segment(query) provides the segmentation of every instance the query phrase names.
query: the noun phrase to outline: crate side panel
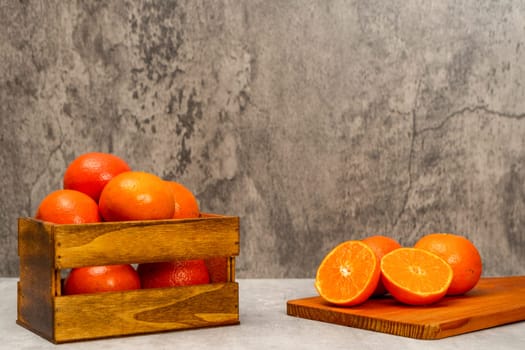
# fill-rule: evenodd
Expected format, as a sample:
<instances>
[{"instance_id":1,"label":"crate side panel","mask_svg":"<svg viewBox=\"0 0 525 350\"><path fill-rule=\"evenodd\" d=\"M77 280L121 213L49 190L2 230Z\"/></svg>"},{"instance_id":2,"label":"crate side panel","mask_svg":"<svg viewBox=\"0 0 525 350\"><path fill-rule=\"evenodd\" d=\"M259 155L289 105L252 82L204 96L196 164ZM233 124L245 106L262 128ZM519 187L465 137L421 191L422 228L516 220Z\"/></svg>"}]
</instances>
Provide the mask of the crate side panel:
<instances>
[{"instance_id":1,"label":"crate side panel","mask_svg":"<svg viewBox=\"0 0 525 350\"><path fill-rule=\"evenodd\" d=\"M178 220L141 223L126 222L122 223L107 223L99 225L93 225L69 226L63 225L56 228L55 239L56 268L61 269L82 266L163 261L185 258L206 258L218 256L234 256L239 255L239 217L211 217L192 220L176 221Z\"/></svg>"},{"instance_id":2,"label":"crate side panel","mask_svg":"<svg viewBox=\"0 0 525 350\"><path fill-rule=\"evenodd\" d=\"M174 330L233 324L239 323L238 295L238 283L224 283L172 288L141 290L124 292L66 296L56 297L56 342L65 342L128 335L160 332Z\"/></svg>"},{"instance_id":3,"label":"crate side panel","mask_svg":"<svg viewBox=\"0 0 525 350\"><path fill-rule=\"evenodd\" d=\"M20 273L18 287L17 314L17 322L27 328L49 339L53 337L53 299L56 285L53 257L53 241L49 226L41 222L23 219L19 219L18 224L18 251L20 262Z\"/></svg>"}]
</instances>

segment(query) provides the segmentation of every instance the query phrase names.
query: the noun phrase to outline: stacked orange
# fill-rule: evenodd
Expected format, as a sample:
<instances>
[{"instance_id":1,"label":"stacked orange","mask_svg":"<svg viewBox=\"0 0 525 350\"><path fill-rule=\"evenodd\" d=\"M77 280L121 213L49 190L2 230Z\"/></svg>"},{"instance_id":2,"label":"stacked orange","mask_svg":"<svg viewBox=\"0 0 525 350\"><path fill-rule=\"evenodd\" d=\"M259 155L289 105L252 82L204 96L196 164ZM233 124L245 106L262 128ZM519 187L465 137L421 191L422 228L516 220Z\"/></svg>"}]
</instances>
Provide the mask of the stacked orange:
<instances>
[{"instance_id":1,"label":"stacked orange","mask_svg":"<svg viewBox=\"0 0 525 350\"><path fill-rule=\"evenodd\" d=\"M152 220L194 218L200 217L199 205L193 193L181 183L165 180L152 173L135 171L122 159L112 154L99 152L89 152L74 159L65 170L63 181L64 188L50 193L40 203L35 216L39 220L60 224L84 224L105 221ZM199 261L158 263L139 266L136 271L132 265L97 266L72 269L64 282L64 292L68 294L89 293L105 291L127 290L141 288L140 280L156 279L154 285L146 282L144 286L163 287L192 284L209 283L210 279L206 261Z\"/></svg>"},{"instance_id":2,"label":"stacked orange","mask_svg":"<svg viewBox=\"0 0 525 350\"><path fill-rule=\"evenodd\" d=\"M388 293L401 303L412 305L426 305L436 303L447 295L457 295L464 294L473 289L481 277L482 263L478 250L466 237L454 234L434 233L423 236L413 247L403 247L396 241L386 236L374 236L366 238L361 241L354 240L341 243L330 251L320 264L316 275L315 286L322 298L335 305L348 306L361 304L371 297Z\"/></svg>"}]
</instances>

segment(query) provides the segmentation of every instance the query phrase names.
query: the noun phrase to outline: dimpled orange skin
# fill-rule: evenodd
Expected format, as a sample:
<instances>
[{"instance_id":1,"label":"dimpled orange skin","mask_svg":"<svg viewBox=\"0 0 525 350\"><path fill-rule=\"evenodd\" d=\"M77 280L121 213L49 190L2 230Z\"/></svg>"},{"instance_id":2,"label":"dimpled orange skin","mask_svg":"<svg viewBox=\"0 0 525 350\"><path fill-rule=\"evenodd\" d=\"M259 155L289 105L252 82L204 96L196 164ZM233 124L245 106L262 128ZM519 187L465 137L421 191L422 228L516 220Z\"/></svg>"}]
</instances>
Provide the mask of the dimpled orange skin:
<instances>
[{"instance_id":1,"label":"dimpled orange skin","mask_svg":"<svg viewBox=\"0 0 525 350\"><path fill-rule=\"evenodd\" d=\"M413 247L427 250L436 254L449 263L452 268L454 275L450 286L446 295L459 295L464 294L473 289L481 277L482 271L482 262L481 257L477 249L471 241L464 237L459 235L446 233L433 233L422 237Z\"/></svg>"},{"instance_id":2,"label":"dimpled orange skin","mask_svg":"<svg viewBox=\"0 0 525 350\"><path fill-rule=\"evenodd\" d=\"M73 268L64 281L64 293L65 295L119 291L140 289L140 279L135 269L130 264L124 264L120 265L116 265L98 266Z\"/></svg>"},{"instance_id":3,"label":"dimpled orange skin","mask_svg":"<svg viewBox=\"0 0 525 350\"><path fill-rule=\"evenodd\" d=\"M149 263L138 264L137 271L140 277L142 288L161 288L192 285L205 284L210 283L210 278L208 270L204 260L198 259L193 260L183 260L167 262Z\"/></svg>"},{"instance_id":4,"label":"dimpled orange skin","mask_svg":"<svg viewBox=\"0 0 525 350\"><path fill-rule=\"evenodd\" d=\"M375 235L363 239L362 241L368 245L369 245L376 255L379 261L381 261L382 257L386 254L394 250L402 247L401 244L392 238L386 236L380 235ZM381 277L373 294L375 296L380 296L386 294L387 290L384 285Z\"/></svg>"},{"instance_id":5,"label":"dimpled orange skin","mask_svg":"<svg viewBox=\"0 0 525 350\"><path fill-rule=\"evenodd\" d=\"M227 282L228 278L228 257L215 257L213 258L209 258L205 260L206 265L208 269L210 281L212 283L218 283Z\"/></svg>"},{"instance_id":6,"label":"dimpled orange skin","mask_svg":"<svg viewBox=\"0 0 525 350\"><path fill-rule=\"evenodd\" d=\"M68 166L64 174L63 181L64 189L70 189L79 191L88 195L98 202L101 193L105 185L114 177L123 172L131 170L128 164L122 159L112 154L99 152L90 152L81 155L74 159Z\"/></svg>"},{"instance_id":7,"label":"dimpled orange skin","mask_svg":"<svg viewBox=\"0 0 525 350\"><path fill-rule=\"evenodd\" d=\"M105 221L149 220L172 219L175 209L175 202L173 193L166 182L154 174L136 171L129 171L118 175L108 182L101 193L99 201L99 206L100 212Z\"/></svg>"},{"instance_id":8,"label":"dimpled orange skin","mask_svg":"<svg viewBox=\"0 0 525 350\"><path fill-rule=\"evenodd\" d=\"M82 224L100 222L101 220L97 204L90 196L81 192L73 190L65 190L57 190L47 195L40 203L35 215L36 219L57 224Z\"/></svg>"},{"instance_id":9,"label":"dimpled orange skin","mask_svg":"<svg viewBox=\"0 0 525 350\"><path fill-rule=\"evenodd\" d=\"M174 219L193 218L197 218L200 216L200 212L198 203L195 197L191 191L186 187L180 183L173 181L165 181L169 185L173 192L175 201L175 211L173 217Z\"/></svg>"}]
</instances>

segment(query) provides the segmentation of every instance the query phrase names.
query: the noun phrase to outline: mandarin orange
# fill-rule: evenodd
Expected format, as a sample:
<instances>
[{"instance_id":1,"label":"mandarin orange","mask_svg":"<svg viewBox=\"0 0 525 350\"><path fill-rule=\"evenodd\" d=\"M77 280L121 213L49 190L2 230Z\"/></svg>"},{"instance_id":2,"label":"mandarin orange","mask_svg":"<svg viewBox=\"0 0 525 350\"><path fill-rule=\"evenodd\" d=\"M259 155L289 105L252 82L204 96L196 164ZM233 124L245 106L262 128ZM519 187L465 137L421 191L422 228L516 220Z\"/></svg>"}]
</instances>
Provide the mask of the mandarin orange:
<instances>
[{"instance_id":1,"label":"mandarin orange","mask_svg":"<svg viewBox=\"0 0 525 350\"><path fill-rule=\"evenodd\" d=\"M104 188L100 196L99 203L100 212L103 218L107 221L146 220L172 219L175 209L175 203L173 193L168 184L156 175L150 173L137 171L129 171L120 174L110 180Z\"/></svg>"},{"instance_id":2,"label":"mandarin orange","mask_svg":"<svg viewBox=\"0 0 525 350\"><path fill-rule=\"evenodd\" d=\"M346 306L356 305L365 302L372 294L376 288L380 277L380 271L379 262L373 250L366 244L361 241L353 241L344 242L338 245L329 252L324 258L319 266L316 274L315 285L318 292L323 299L332 304Z\"/></svg>"},{"instance_id":3,"label":"mandarin orange","mask_svg":"<svg viewBox=\"0 0 525 350\"><path fill-rule=\"evenodd\" d=\"M482 270L482 261L479 252L472 242L466 238L460 235L444 233L434 233L423 236L413 247L424 249L434 253L438 255L450 264L454 273L453 280L446 295L461 295L471 290L478 282L481 276Z\"/></svg>"},{"instance_id":4,"label":"mandarin orange","mask_svg":"<svg viewBox=\"0 0 525 350\"><path fill-rule=\"evenodd\" d=\"M216 283L227 282L228 276L228 257L214 257L212 258L205 259L205 263L207 267L209 274L211 283Z\"/></svg>"},{"instance_id":5,"label":"mandarin orange","mask_svg":"<svg viewBox=\"0 0 525 350\"><path fill-rule=\"evenodd\" d=\"M81 224L99 222L101 221L97 204L91 197L81 192L73 190L56 190L45 197L40 203L35 216L37 219L58 224Z\"/></svg>"},{"instance_id":6,"label":"mandarin orange","mask_svg":"<svg viewBox=\"0 0 525 350\"><path fill-rule=\"evenodd\" d=\"M380 235L375 235L363 239L362 241L366 243L374 252L379 260L380 261L384 255L390 252L395 249L401 248L401 244L394 239L386 236ZM385 295L387 291L383 284L381 278L373 294L375 296Z\"/></svg>"},{"instance_id":7,"label":"mandarin orange","mask_svg":"<svg viewBox=\"0 0 525 350\"><path fill-rule=\"evenodd\" d=\"M386 288L395 299L403 303L411 305L426 305L434 303L440 300L445 296L453 277L453 271L449 264L439 256L426 250L415 248L398 248L383 256L380 264L382 280Z\"/></svg>"},{"instance_id":8,"label":"mandarin orange","mask_svg":"<svg viewBox=\"0 0 525 350\"><path fill-rule=\"evenodd\" d=\"M179 182L171 181L166 181L169 185L173 192L175 201L175 210L173 218L177 219L188 218L196 218L200 216L199 206L196 198L192 192L186 187Z\"/></svg>"},{"instance_id":9,"label":"mandarin orange","mask_svg":"<svg viewBox=\"0 0 525 350\"><path fill-rule=\"evenodd\" d=\"M123 172L131 170L129 166L124 160L113 154L98 152L90 152L82 155L74 159L68 166L64 174L63 181L64 189L73 189L84 193L90 196L97 202L104 187L113 177Z\"/></svg>"},{"instance_id":10,"label":"mandarin orange","mask_svg":"<svg viewBox=\"0 0 525 350\"><path fill-rule=\"evenodd\" d=\"M149 263L145 263L139 264L137 269L141 282L142 288L158 288L206 284L210 282L209 273L204 260L198 259L192 260L179 260L167 262Z\"/></svg>"},{"instance_id":11,"label":"mandarin orange","mask_svg":"<svg viewBox=\"0 0 525 350\"><path fill-rule=\"evenodd\" d=\"M69 273L64 282L64 294L66 295L115 291L135 290L141 288L139 276L137 272L130 264L98 266L73 268Z\"/></svg>"}]
</instances>

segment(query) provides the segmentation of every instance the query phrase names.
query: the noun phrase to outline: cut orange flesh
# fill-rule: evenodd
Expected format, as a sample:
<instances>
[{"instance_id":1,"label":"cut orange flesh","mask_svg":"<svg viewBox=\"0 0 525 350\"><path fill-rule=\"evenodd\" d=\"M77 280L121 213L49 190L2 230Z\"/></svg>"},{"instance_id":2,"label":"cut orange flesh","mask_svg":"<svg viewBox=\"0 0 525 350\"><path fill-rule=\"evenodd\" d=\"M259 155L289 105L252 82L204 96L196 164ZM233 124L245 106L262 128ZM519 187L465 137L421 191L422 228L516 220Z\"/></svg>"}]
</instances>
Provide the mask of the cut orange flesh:
<instances>
[{"instance_id":1,"label":"cut orange flesh","mask_svg":"<svg viewBox=\"0 0 525 350\"><path fill-rule=\"evenodd\" d=\"M413 305L425 305L435 303L444 297L451 283L453 277L453 273L452 269L448 263L436 254L417 248L399 248L383 256L380 264L382 277L382 281L386 288L394 298L403 303Z\"/></svg>"},{"instance_id":2,"label":"cut orange flesh","mask_svg":"<svg viewBox=\"0 0 525 350\"><path fill-rule=\"evenodd\" d=\"M366 244L360 241L348 241L340 244L327 254L321 263L317 271L316 277L315 286L321 297L328 302L338 305L350 306L362 303L368 299L374 291L378 283L380 276L380 269L378 260L372 249Z\"/></svg>"}]
</instances>

